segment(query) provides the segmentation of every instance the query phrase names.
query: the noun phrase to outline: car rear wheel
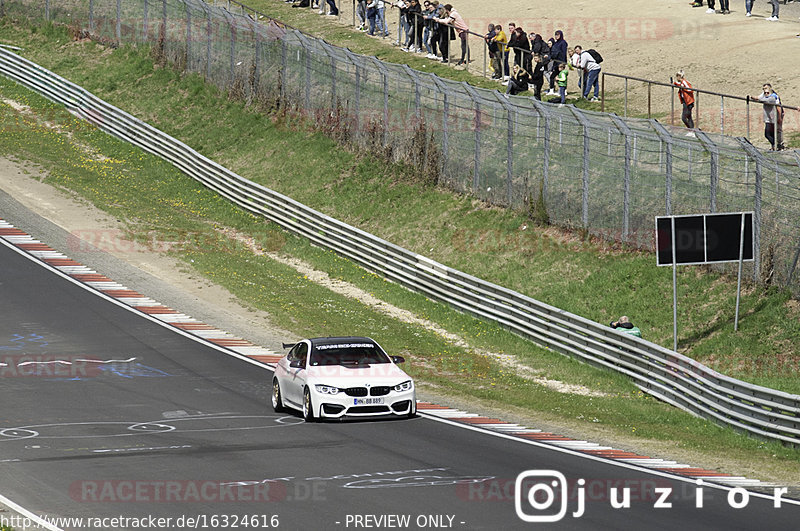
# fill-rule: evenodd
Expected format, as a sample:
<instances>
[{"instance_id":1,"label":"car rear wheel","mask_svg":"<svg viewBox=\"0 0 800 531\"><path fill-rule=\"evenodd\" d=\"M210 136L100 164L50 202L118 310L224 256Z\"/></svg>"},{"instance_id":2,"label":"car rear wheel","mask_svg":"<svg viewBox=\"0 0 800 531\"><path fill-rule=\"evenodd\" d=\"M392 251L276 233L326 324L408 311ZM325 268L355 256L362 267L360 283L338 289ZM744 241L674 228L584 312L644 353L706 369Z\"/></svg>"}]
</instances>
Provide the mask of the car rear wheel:
<instances>
[{"instance_id":1,"label":"car rear wheel","mask_svg":"<svg viewBox=\"0 0 800 531\"><path fill-rule=\"evenodd\" d=\"M280 413L285 411L285 407L283 403L282 395L277 377L273 381L273 386L271 400L272 405L273 409L276 413Z\"/></svg>"},{"instance_id":2,"label":"car rear wheel","mask_svg":"<svg viewBox=\"0 0 800 531\"><path fill-rule=\"evenodd\" d=\"M314 413L313 406L309 389L305 387L304 391L303 402L303 416L306 422L315 422L316 420Z\"/></svg>"}]
</instances>

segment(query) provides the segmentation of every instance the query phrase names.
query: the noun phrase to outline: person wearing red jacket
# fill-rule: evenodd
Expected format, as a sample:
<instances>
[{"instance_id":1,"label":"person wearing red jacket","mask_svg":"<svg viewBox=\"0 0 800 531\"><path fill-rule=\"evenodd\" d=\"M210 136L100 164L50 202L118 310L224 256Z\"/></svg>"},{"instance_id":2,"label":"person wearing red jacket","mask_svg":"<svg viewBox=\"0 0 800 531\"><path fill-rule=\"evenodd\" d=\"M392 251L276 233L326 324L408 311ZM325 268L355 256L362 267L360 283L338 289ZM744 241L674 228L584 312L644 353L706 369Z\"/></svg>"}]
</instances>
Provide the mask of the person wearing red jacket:
<instances>
[{"instance_id":1,"label":"person wearing red jacket","mask_svg":"<svg viewBox=\"0 0 800 531\"><path fill-rule=\"evenodd\" d=\"M681 118L686 127L690 129L694 129L694 122L692 116L692 111L695 102L694 93L692 90L692 86L685 77L685 71L681 70L676 73L674 81L671 79L672 84L681 88L678 92L679 98L683 106L683 110Z\"/></svg>"}]
</instances>

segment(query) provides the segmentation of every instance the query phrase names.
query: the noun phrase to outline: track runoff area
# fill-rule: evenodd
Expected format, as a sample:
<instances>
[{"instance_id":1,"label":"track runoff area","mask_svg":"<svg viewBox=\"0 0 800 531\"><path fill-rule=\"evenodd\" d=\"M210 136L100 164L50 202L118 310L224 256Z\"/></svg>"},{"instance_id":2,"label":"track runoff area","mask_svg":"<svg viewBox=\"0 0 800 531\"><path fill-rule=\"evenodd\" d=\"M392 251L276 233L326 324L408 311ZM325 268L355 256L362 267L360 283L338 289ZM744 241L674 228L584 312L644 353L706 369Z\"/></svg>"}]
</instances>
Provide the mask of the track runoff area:
<instances>
[{"instance_id":1,"label":"track runoff area","mask_svg":"<svg viewBox=\"0 0 800 531\"><path fill-rule=\"evenodd\" d=\"M343 529L392 528L528 529L542 522L554 527L636 529L687 527L693 529L796 528L800 507L781 487L579 441L434 404L419 403L420 416L409 420L307 423L298 415L273 413L270 406L272 365L281 354L256 347L147 298L76 262L5 221L0 221L0 293L5 317L0 323L0 404L0 468L3 478L1 502L13 510L0 513L3 525L54 529L223 528Z\"/></svg>"}]
</instances>

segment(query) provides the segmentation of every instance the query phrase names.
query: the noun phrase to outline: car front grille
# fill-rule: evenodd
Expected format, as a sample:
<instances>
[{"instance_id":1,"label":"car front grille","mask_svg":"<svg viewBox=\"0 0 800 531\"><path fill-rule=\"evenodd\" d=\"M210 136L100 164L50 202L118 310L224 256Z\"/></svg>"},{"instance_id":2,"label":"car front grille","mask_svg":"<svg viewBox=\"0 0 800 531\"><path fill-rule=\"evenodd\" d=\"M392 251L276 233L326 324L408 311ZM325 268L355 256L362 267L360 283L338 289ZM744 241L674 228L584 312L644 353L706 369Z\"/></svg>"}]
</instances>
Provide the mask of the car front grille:
<instances>
[{"instance_id":1,"label":"car front grille","mask_svg":"<svg viewBox=\"0 0 800 531\"><path fill-rule=\"evenodd\" d=\"M371 388L370 389L370 395L373 396L384 396L390 393L390 387L386 386L376 386Z\"/></svg>"},{"instance_id":2,"label":"car front grille","mask_svg":"<svg viewBox=\"0 0 800 531\"><path fill-rule=\"evenodd\" d=\"M364 397L368 395L367 388L363 387L352 387L344 390L348 396L357 397Z\"/></svg>"},{"instance_id":3,"label":"car front grille","mask_svg":"<svg viewBox=\"0 0 800 531\"><path fill-rule=\"evenodd\" d=\"M389 413L390 411L389 407L382 405L373 405L369 406L356 406L348 408L348 414L360 414L383 413Z\"/></svg>"}]
</instances>

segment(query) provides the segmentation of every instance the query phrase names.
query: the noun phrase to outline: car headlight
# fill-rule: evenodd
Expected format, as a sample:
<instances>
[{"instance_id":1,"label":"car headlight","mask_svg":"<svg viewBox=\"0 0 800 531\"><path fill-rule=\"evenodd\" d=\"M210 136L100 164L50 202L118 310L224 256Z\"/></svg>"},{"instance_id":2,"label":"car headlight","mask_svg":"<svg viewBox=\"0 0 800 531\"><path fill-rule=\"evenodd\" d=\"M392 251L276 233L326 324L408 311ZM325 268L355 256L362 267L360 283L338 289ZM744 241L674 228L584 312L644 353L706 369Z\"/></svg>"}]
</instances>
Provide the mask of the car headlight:
<instances>
[{"instance_id":1,"label":"car headlight","mask_svg":"<svg viewBox=\"0 0 800 531\"><path fill-rule=\"evenodd\" d=\"M324 394L329 394L334 395L339 393L340 389L335 387L324 385L318 384L314 386L318 392Z\"/></svg>"},{"instance_id":2,"label":"car headlight","mask_svg":"<svg viewBox=\"0 0 800 531\"><path fill-rule=\"evenodd\" d=\"M412 380L408 380L406 381L401 383L397 385L393 386L393 390L397 392L402 392L412 390L413 386Z\"/></svg>"}]
</instances>

